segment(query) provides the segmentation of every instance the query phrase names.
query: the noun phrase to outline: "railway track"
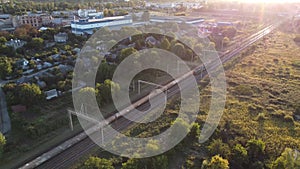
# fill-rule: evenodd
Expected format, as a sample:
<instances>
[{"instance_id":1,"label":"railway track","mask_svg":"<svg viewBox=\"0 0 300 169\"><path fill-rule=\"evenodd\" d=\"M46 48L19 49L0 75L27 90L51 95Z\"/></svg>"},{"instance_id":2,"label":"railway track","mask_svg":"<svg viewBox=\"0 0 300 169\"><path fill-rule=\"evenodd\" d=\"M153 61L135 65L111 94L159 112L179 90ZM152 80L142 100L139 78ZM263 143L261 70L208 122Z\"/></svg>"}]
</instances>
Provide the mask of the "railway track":
<instances>
[{"instance_id":1,"label":"railway track","mask_svg":"<svg viewBox=\"0 0 300 169\"><path fill-rule=\"evenodd\" d=\"M81 157L88 154L97 146L84 132L71 139L77 140L78 141L70 145L66 148L62 148L58 147L62 151L51 152L47 152L33 160L20 167L22 169L36 168L43 169L52 169L67 168L71 166ZM221 56L221 64L226 62L231 59L243 50L251 45L256 42L263 37L267 35L279 26L283 21L282 22L270 25L254 34L245 39L239 44L238 44L237 48ZM221 65L212 61L203 69L205 65L201 65L197 67L192 71L182 76L181 81L190 76L195 76L199 81L207 74L207 70L213 70L217 68ZM117 116L115 114L107 119L115 129L121 131L125 129L129 126L133 124L133 122L121 117L123 113L129 112L127 109L119 113L116 120L113 118ZM164 87L163 91L167 91L168 98L171 97L180 92L177 86L171 82ZM148 105L145 104L147 100L145 100L146 96L137 102L135 108L139 108L139 110L147 110ZM201 76L195 72L199 71L200 69L202 74ZM140 115L135 118L142 118Z\"/></svg>"}]
</instances>

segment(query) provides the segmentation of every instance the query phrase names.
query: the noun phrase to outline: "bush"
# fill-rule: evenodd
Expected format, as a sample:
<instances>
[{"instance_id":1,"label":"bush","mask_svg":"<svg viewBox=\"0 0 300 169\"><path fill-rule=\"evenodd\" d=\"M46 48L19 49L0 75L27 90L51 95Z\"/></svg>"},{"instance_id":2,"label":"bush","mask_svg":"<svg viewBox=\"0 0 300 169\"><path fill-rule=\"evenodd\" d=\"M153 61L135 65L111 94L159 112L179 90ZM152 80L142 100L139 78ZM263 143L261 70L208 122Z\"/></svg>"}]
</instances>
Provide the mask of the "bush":
<instances>
[{"instance_id":1,"label":"bush","mask_svg":"<svg viewBox=\"0 0 300 169\"><path fill-rule=\"evenodd\" d=\"M204 160L202 164L202 167L200 168L205 169L229 169L229 164L228 160L224 159L218 155L214 156L213 156L210 161Z\"/></svg>"},{"instance_id":2,"label":"bush","mask_svg":"<svg viewBox=\"0 0 300 169\"><path fill-rule=\"evenodd\" d=\"M84 164L83 169L95 169L93 168L102 169L114 169L114 168L110 160L98 158L99 157L90 157Z\"/></svg>"},{"instance_id":3,"label":"bush","mask_svg":"<svg viewBox=\"0 0 300 169\"><path fill-rule=\"evenodd\" d=\"M228 144L222 142L222 140L218 139L217 140L213 140L207 148L208 148L210 154L213 155L221 155L223 157L228 158L230 155L231 154L230 149Z\"/></svg>"},{"instance_id":4,"label":"bush","mask_svg":"<svg viewBox=\"0 0 300 169\"><path fill-rule=\"evenodd\" d=\"M271 114L272 117L277 118L282 118L280 119L284 118L285 114L285 112L280 110L278 110L272 113Z\"/></svg>"},{"instance_id":5,"label":"bush","mask_svg":"<svg viewBox=\"0 0 300 169\"><path fill-rule=\"evenodd\" d=\"M265 143L261 140L252 139L248 141L246 146L247 148L248 153L249 157L249 159L251 162L255 162L259 160L260 160L260 161L264 159L265 149L266 146Z\"/></svg>"},{"instance_id":6,"label":"bush","mask_svg":"<svg viewBox=\"0 0 300 169\"><path fill-rule=\"evenodd\" d=\"M284 118L285 123L286 122L293 123L294 122L294 118L290 115L285 115Z\"/></svg>"},{"instance_id":7,"label":"bush","mask_svg":"<svg viewBox=\"0 0 300 169\"><path fill-rule=\"evenodd\" d=\"M248 96L252 96L253 94L252 88L248 85L240 85L236 87L235 86L235 90L236 94L241 95Z\"/></svg>"},{"instance_id":8,"label":"bush","mask_svg":"<svg viewBox=\"0 0 300 169\"><path fill-rule=\"evenodd\" d=\"M300 158L297 154L297 152L292 150L293 149L287 148L286 148L282 154L281 155L281 156L276 159L273 163L271 168L274 169L291 168L300 168Z\"/></svg>"},{"instance_id":9,"label":"bush","mask_svg":"<svg viewBox=\"0 0 300 169\"><path fill-rule=\"evenodd\" d=\"M5 143L6 145L6 140L4 135L0 132L0 159L2 156L2 152L3 154Z\"/></svg>"},{"instance_id":10,"label":"bush","mask_svg":"<svg viewBox=\"0 0 300 169\"><path fill-rule=\"evenodd\" d=\"M267 119L265 115L265 113L259 113L257 117L258 122L259 121L262 121Z\"/></svg>"}]
</instances>

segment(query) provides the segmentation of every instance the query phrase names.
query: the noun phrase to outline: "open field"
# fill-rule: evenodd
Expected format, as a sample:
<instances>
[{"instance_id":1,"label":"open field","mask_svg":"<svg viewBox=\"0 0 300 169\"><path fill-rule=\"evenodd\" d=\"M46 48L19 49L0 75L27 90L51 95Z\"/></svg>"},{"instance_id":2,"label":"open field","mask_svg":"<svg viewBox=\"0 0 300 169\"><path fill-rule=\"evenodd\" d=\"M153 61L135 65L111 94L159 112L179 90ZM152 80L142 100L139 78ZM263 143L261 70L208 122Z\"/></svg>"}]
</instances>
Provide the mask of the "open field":
<instances>
[{"instance_id":1,"label":"open field","mask_svg":"<svg viewBox=\"0 0 300 169\"><path fill-rule=\"evenodd\" d=\"M227 69L226 74L228 87L228 91L226 104L226 108L219 126L219 131L213 135L214 139L220 138L231 146L237 143L244 145L250 139L260 139L266 143L266 153L267 159L265 163L267 166L280 155L285 148L300 149L300 124L293 116L296 107L300 105L300 70L297 64L300 59L300 47L293 41L294 35L281 32L277 32L270 35L266 40L255 44L256 48L248 55L241 56L228 65L226 65ZM211 101L205 97L210 95L209 88L206 88L203 93L203 111L207 112L207 106ZM205 120L206 115L199 115L199 121Z\"/></svg>"}]
</instances>

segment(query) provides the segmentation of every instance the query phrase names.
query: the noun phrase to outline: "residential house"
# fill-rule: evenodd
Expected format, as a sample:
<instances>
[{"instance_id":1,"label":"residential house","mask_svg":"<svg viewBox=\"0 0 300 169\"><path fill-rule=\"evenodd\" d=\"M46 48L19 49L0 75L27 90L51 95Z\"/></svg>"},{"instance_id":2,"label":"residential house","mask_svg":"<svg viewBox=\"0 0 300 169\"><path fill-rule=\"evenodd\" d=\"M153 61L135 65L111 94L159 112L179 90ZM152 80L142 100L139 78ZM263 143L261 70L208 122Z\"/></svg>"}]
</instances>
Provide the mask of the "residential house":
<instances>
[{"instance_id":1,"label":"residential house","mask_svg":"<svg viewBox=\"0 0 300 169\"><path fill-rule=\"evenodd\" d=\"M28 69L29 61L27 59L23 58L21 59L17 61L16 60L16 65L18 68L27 69Z\"/></svg>"},{"instance_id":2,"label":"residential house","mask_svg":"<svg viewBox=\"0 0 300 169\"><path fill-rule=\"evenodd\" d=\"M45 91L46 96L46 100L50 100L50 99L58 97L58 93L57 89L51 89L53 90Z\"/></svg>"},{"instance_id":3,"label":"residential house","mask_svg":"<svg viewBox=\"0 0 300 169\"><path fill-rule=\"evenodd\" d=\"M11 39L11 40L6 42L5 45L8 46L13 47L15 50L24 46L27 42L25 41L16 39L16 40Z\"/></svg>"},{"instance_id":4,"label":"residential house","mask_svg":"<svg viewBox=\"0 0 300 169\"><path fill-rule=\"evenodd\" d=\"M62 32L59 33L55 35L54 36L54 41L58 43L66 43L68 39L68 37L67 33L60 33Z\"/></svg>"}]
</instances>

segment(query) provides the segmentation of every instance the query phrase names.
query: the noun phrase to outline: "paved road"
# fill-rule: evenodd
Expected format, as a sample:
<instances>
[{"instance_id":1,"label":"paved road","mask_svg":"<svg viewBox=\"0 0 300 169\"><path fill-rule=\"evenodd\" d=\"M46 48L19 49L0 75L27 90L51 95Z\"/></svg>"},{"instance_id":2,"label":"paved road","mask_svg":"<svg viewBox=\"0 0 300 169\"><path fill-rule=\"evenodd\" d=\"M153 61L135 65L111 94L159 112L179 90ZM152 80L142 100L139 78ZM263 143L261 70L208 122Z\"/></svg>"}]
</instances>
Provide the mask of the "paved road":
<instances>
[{"instance_id":1,"label":"paved road","mask_svg":"<svg viewBox=\"0 0 300 169\"><path fill-rule=\"evenodd\" d=\"M11 129L11 124L9 115L7 109L6 101L4 93L0 85L0 129L1 133L5 133L4 134L10 131Z\"/></svg>"}]
</instances>

